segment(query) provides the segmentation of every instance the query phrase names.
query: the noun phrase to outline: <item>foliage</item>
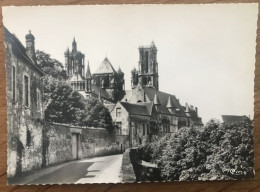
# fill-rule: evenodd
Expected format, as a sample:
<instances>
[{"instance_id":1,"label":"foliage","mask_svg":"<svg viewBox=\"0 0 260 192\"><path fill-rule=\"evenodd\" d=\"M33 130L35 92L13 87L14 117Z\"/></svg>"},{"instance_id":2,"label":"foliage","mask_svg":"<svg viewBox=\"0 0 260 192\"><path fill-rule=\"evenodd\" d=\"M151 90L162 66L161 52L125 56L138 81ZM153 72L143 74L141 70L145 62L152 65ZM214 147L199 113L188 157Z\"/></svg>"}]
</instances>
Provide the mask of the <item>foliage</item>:
<instances>
[{"instance_id":1,"label":"foliage","mask_svg":"<svg viewBox=\"0 0 260 192\"><path fill-rule=\"evenodd\" d=\"M66 80L67 78L66 72L67 71L63 70L63 66L60 62L55 59L51 58L51 56L43 51L37 50L36 53L36 58L37 62L40 67L45 73L48 76L50 76L57 79L62 80Z\"/></svg>"},{"instance_id":2,"label":"foliage","mask_svg":"<svg viewBox=\"0 0 260 192\"><path fill-rule=\"evenodd\" d=\"M95 98L89 98L85 103L86 108L85 109L84 114L82 117L82 119L80 125L84 126L95 127L100 127L105 128L109 131L112 132L114 129L114 127L112 122L112 118L108 109L104 106L102 102Z\"/></svg>"},{"instance_id":3,"label":"foliage","mask_svg":"<svg viewBox=\"0 0 260 192\"><path fill-rule=\"evenodd\" d=\"M77 124L85 108L82 96L77 92L72 89L66 82L62 81L57 81L53 80L55 81L50 81L51 83L47 84L45 88L48 89L49 94L48 95L49 103L45 111L45 120L58 123Z\"/></svg>"},{"instance_id":4,"label":"foliage","mask_svg":"<svg viewBox=\"0 0 260 192\"><path fill-rule=\"evenodd\" d=\"M174 134L168 138L165 137L156 142L144 147L144 152L148 153L152 157L152 161L156 163L161 171L161 176L166 180L204 180L227 179L232 179L253 178L254 172L253 133L252 121L248 118L246 116L242 122L226 123L220 123L214 120L210 121L203 129L190 128L184 127L180 129Z\"/></svg>"}]
</instances>

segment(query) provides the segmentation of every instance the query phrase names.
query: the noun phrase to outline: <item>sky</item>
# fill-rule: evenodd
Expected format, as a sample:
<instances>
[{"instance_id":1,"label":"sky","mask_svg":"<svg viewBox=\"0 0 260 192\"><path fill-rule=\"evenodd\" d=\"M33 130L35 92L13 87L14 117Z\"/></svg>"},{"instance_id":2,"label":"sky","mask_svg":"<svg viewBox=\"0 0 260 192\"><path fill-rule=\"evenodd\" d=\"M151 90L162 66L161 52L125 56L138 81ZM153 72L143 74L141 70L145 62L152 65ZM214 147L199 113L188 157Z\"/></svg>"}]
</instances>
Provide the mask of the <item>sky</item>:
<instances>
[{"instance_id":1,"label":"sky","mask_svg":"<svg viewBox=\"0 0 260 192\"><path fill-rule=\"evenodd\" d=\"M246 4L234 4L152 5L122 5L60 6L43 6L3 7L3 20L5 27L19 38L25 46L25 36L30 29L35 37L36 49L44 51L64 64L64 53L67 48L71 48L73 39L75 36L78 48L85 56L85 60L89 61L91 72L95 71L106 55L116 70L120 67L125 74L126 89L130 89L131 76L130 72L134 67L138 68L138 46L149 45L153 40L158 50L157 56L159 76L159 90L176 96L184 106L186 102L198 107L198 111L204 123L213 118L221 119L221 115L249 115L253 119L254 93L254 80L256 36L258 7L256 3Z\"/></svg>"}]
</instances>

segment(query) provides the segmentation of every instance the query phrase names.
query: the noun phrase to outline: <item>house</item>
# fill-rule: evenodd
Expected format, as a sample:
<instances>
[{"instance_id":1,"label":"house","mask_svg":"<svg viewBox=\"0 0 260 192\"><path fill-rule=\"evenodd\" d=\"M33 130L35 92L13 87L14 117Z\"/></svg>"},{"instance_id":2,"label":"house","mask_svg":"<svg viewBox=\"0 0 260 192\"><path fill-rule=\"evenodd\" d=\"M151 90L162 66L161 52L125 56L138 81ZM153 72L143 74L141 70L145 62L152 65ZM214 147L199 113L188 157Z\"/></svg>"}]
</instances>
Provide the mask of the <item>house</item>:
<instances>
[{"instance_id":1,"label":"house","mask_svg":"<svg viewBox=\"0 0 260 192\"><path fill-rule=\"evenodd\" d=\"M35 39L33 35L30 31L25 37L26 41L26 47L24 47L17 37L8 31L8 29L4 28L5 59L6 64L7 102L7 132L8 136L7 159L8 168L7 173L8 178L19 175L20 173L41 167L43 158L42 156L43 124L44 115L43 110L43 79L44 73L36 63L35 46Z\"/></svg>"},{"instance_id":2,"label":"house","mask_svg":"<svg viewBox=\"0 0 260 192\"><path fill-rule=\"evenodd\" d=\"M147 143L151 140L151 131L153 123L155 119L154 119L152 114L154 110L153 103L151 102L134 103L122 102L118 102L114 107L111 113L112 118L116 125L116 141L125 148L133 147Z\"/></svg>"}]
</instances>

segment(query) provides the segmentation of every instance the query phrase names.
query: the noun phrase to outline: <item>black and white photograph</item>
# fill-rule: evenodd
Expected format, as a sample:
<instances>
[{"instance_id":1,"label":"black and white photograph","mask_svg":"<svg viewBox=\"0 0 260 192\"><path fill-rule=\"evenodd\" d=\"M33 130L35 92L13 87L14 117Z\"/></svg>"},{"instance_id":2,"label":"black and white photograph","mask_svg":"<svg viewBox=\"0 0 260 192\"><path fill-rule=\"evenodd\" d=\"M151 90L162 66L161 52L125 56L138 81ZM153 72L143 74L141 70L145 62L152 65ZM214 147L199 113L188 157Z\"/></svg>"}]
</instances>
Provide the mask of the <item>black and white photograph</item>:
<instances>
[{"instance_id":1,"label":"black and white photograph","mask_svg":"<svg viewBox=\"0 0 260 192\"><path fill-rule=\"evenodd\" d=\"M31 6L6 6L2 8L4 31L7 107L7 184L12 185L71 184L157 182L232 180L254 179L254 88L258 3L227 4L109 5Z\"/></svg>"}]
</instances>

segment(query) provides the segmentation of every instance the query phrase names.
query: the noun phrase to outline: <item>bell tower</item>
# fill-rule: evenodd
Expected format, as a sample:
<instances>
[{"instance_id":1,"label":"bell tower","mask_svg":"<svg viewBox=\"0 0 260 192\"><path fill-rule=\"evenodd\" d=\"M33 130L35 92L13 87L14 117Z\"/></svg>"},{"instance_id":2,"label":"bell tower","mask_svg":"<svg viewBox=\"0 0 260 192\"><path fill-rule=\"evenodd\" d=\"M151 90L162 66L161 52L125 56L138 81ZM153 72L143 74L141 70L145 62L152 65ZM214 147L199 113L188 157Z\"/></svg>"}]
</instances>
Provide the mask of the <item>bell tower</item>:
<instances>
[{"instance_id":1,"label":"bell tower","mask_svg":"<svg viewBox=\"0 0 260 192\"><path fill-rule=\"evenodd\" d=\"M139 83L143 86L150 87L156 88L154 89L159 90L158 68L157 57L157 49L153 41L152 41L150 45L148 46L143 46L139 47L139 66L138 79Z\"/></svg>"}]
</instances>

